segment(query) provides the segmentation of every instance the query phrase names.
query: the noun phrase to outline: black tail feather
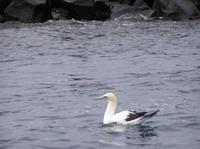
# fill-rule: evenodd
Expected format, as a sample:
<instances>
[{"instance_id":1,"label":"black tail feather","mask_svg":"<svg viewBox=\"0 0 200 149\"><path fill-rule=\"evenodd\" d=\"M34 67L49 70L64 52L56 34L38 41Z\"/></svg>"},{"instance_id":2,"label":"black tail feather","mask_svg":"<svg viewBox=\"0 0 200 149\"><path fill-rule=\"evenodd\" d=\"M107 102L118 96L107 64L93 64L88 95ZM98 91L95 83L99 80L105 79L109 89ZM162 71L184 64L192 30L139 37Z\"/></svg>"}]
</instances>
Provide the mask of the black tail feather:
<instances>
[{"instance_id":1,"label":"black tail feather","mask_svg":"<svg viewBox=\"0 0 200 149\"><path fill-rule=\"evenodd\" d=\"M161 110L157 110L146 114L143 118L150 118L159 112Z\"/></svg>"}]
</instances>

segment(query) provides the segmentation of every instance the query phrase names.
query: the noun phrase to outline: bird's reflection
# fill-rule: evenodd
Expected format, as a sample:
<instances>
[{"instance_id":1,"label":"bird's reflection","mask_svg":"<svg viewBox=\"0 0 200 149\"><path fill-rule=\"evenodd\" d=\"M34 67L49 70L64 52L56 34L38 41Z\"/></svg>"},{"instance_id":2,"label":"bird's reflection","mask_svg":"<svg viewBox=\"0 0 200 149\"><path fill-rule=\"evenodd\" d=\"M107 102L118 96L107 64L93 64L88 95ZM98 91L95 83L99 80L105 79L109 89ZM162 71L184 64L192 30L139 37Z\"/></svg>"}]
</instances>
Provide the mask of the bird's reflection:
<instances>
[{"instance_id":1,"label":"bird's reflection","mask_svg":"<svg viewBox=\"0 0 200 149\"><path fill-rule=\"evenodd\" d=\"M154 128L148 125L138 125L137 128L138 133L139 131L139 135L143 138L148 138L146 139L150 138L149 139L155 136L157 136L156 131L155 133Z\"/></svg>"},{"instance_id":2,"label":"bird's reflection","mask_svg":"<svg viewBox=\"0 0 200 149\"><path fill-rule=\"evenodd\" d=\"M147 125L141 124L133 126L128 126L130 125L126 126L122 125L108 124L110 125L103 125L102 128L104 131L105 132L109 134L122 133L127 131L128 132L133 132L138 134L143 138L148 138L148 137L150 138L158 135L156 133L154 130L154 128L146 124Z\"/></svg>"},{"instance_id":3,"label":"bird's reflection","mask_svg":"<svg viewBox=\"0 0 200 149\"><path fill-rule=\"evenodd\" d=\"M113 124L111 125L103 125L102 128L103 132L101 136L101 143L112 144L112 145L116 145L118 146L119 144L125 146L125 145L131 143L129 142L134 143L134 139L136 144L138 144L138 140L139 141L143 142L145 140L149 140L154 137L158 135L157 134L154 129L155 129L147 124L131 126L117 125Z\"/></svg>"}]
</instances>

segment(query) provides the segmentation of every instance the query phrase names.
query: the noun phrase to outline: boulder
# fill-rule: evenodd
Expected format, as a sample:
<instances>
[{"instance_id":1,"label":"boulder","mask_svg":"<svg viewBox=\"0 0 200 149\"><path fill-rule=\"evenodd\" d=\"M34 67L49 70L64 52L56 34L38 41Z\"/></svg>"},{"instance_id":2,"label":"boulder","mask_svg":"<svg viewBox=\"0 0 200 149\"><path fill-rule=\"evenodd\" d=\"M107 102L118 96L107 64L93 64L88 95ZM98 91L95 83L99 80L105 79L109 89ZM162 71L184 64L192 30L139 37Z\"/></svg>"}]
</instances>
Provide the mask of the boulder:
<instances>
[{"instance_id":1,"label":"boulder","mask_svg":"<svg viewBox=\"0 0 200 149\"><path fill-rule=\"evenodd\" d=\"M53 7L58 8L62 8L65 10L67 10L67 18L69 19L73 18L76 19L97 20L105 20L110 18L111 10L109 2L106 0L52 0ZM64 16L66 16L66 14L61 15ZM58 12L62 12L64 11L60 11Z\"/></svg>"},{"instance_id":2,"label":"boulder","mask_svg":"<svg viewBox=\"0 0 200 149\"><path fill-rule=\"evenodd\" d=\"M95 2L95 0L64 0L64 2L72 4L78 6L92 7L93 7Z\"/></svg>"},{"instance_id":3,"label":"boulder","mask_svg":"<svg viewBox=\"0 0 200 149\"><path fill-rule=\"evenodd\" d=\"M113 2L112 5L112 13L111 17L114 18L120 17L121 15L131 13L134 11L133 7L127 4L115 2Z\"/></svg>"},{"instance_id":4,"label":"boulder","mask_svg":"<svg viewBox=\"0 0 200 149\"><path fill-rule=\"evenodd\" d=\"M5 9L6 9L6 7L14 0L0 0L0 14L3 14Z\"/></svg>"},{"instance_id":5,"label":"boulder","mask_svg":"<svg viewBox=\"0 0 200 149\"><path fill-rule=\"evenodd\" d=\"M55 8L62 8L64 3L64 0L51 0L52 4L52 7Z\"/></svg>"},{"instance_id":6,"label":"boulder","mask_svg":"<svg viewBox=\"0 0 200 149\"><path fill-rule=\"evenodd\" d=\"M2 16L0 14L0 23L2 23L4 21Z\"/></svg>"},{"instance_id":7,"label":"boulder","mask_svg":"<svg viewBox=\"0 0 200 149\"><path fill-rule=\"evenodd\" d=\"M116 2L120 4L130 5L133 6L136 0L109 0L112 2Z\"/></svg>"},{"instance_id":8,"label":"boulder","mask_svg":"<svg viewBox=\"0 0 200 149\"><path fill-rule=\"evenodd\" d=\"M150 4L149 6L150 2L147 3L145 2L149 0L144 1L146 0L135 0L134 5L135 6L133 6L135 10L147 10L151 9L151 5Z\"/></svg>"},{"instance_id":9,"label":"boulder","mask_svg":"<svg viewBox=\"0 0 200 149\"><path fill-rule=\"evenodd\" d=\"M0 14L4 14L3 13L6 8L12 1L13 0L0 0Z\"/></svg>"},{"instance_id":10,"label":"boulder","mask_svg":"<svg viewBox=\"0 0 200 149\"><path fill-rule=\"evenodd\" d=\"M64 20L69 17L69 12L66 10L62 8L53 8L52 11L52 16L53 20Z\"/></svg>"},{"instance_id":11,"label":"boulder","mask_svg":"<svg viewBox=\"0 0 200 149\"><path fill-rule=\"evenodd\" d=\"M4 13L4 11L7 7L13 0L0 0L0 23L2 23L6 21L12 20L12 18L11 18Z\"/></svg>"},{"instance_id":12,"label":"boulder","mask_svg":"<svg viewBox=\"0 0 200 149\"><path fill-rule=\"evenodd\" d=\"M108 1L103 0L99 1L101 0L96 0L94 6L95 11L94 12L94 18L97 20L103 20L110 19L111 15L111 6L109 2L108 4Z\"/></svg>"},{"instance_id":13,"label":"boulder","mask_svg":"<svg viewBox=\"0 0 200 149\"><path fill-rule=\"evenodd\" d=\"M118 17L124 14L128 14L131 18L133 20L145 20L149 19L150 15L151 17L152 10L151 8L145 0L128 0L130 1L126 0L121 1L123 0L116 2L112 2L113 7L112 8L112 16L113 18Z\"/></svg>"},{"instance_id":14,"label":"boulder","mask_svg":"<svg viewBox=\"0 0 200 149\"><path fill-rule=\"evenodd\" d=\"M156 0L143 0L152 10L154 3L154 1Z\"/></svg>"},{"instance_id":15,"label":"boulder","mask_svg":"<svg viewBox=\"0 0 200 149\"><path fill-rule=\"evenodd\" d=\"M152 17L161 17L168 18L174 20L192 19L196 18L200 18L200 1L196 0L155 0L153 7L154 13L153 11Z\"/></svg>"},{"instance_id":16,"label":"boulder","mask_svg":"<svg viewBox=\"0 0 200 149\"><path fill-rule=\"evenodd\" d=\"M114 5L115 6L116 6L116 2L122 6L117 6L117 10L115 7L112 9L113 14L115 14L111 16L116 16L116 14L125 13L132 11L132 14L133 16L139 13L142 15L143 15L148 18L150 17L155 18L162 18L176 20L193 19L200 18L200 0L110 0L111 2L115 2ZM127 6L133 6L134 10Z\"/></svg>"},{"instance_id":17,"label":"boulder","mask_svg":"<svg viewBox=\"0 0 200 149\"><path fill-rule=\"evenodd\" d=\"M14 19L24 22L42 22L46 21L51 18L51 0L14 0L4 11L6 15L11 17Z\"/></svg>"}]
</instances>

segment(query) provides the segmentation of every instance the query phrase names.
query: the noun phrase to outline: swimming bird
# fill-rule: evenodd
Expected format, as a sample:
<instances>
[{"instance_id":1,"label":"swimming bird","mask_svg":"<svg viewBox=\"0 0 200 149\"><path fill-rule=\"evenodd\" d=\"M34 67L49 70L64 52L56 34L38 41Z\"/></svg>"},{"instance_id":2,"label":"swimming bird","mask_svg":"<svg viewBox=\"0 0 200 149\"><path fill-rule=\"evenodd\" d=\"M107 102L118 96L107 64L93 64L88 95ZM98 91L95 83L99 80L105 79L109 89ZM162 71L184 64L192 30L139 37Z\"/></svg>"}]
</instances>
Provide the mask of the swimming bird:
<instances>
[{"instance_id":1,"label":"swimming bird","mask_svg":"<svg viewBox=\"0 0 200 149\"><path fill-rule=\"evenodd\" d=\"M139 124L150 118L155 115L155 114L159 112L159 110L157 110L150 112L138 112L129 110L120 112L119 113L115 113L116 108L117 104L117 98L114 93L107 93L95 99L97 100L106 99L108 102L106 110L104 115L103 124L111 124L113 123L125 125L132 125Z\"/></svg>"}]
</instances>

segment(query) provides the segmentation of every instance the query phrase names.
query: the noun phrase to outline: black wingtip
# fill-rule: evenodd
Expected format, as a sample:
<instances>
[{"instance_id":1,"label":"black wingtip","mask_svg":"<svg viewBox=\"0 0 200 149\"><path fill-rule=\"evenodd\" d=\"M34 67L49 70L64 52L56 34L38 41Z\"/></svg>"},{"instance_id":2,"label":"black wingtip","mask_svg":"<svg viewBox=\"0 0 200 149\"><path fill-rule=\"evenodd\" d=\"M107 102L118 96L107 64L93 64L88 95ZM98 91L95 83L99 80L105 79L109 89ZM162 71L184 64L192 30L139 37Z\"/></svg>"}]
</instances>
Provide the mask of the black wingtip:
<instances>
[{"instance_id":1,"label":"black wingtip","mask_svg":"<svg viewBox=\"0 0 200 149\"><path fill-rule=\"evenodd\" d=\"M158 109L152 113L156 113L155 114L157 113L161 110Z\"/></svg>"},{"instance_id":2,"label":"black wingtip","mask_svg":"<svg viewBox=\"0 0 200 149\"><path fill-rule=\"evenodd\" d=\"M158 110L151 112L150 112L144 116L147 118L149 118L157 114L160 110L158 108Z\"/></svg>"}]
</instances>

